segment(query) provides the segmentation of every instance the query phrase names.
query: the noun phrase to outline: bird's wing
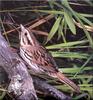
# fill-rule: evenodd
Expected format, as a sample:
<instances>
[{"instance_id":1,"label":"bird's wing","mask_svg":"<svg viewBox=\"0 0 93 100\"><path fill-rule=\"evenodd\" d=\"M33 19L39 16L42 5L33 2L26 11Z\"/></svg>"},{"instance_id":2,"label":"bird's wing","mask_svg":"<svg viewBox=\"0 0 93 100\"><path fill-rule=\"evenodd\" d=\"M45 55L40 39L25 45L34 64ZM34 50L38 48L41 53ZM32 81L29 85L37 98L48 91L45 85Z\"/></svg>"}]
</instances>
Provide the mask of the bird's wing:
<instances>
[{"instance_id":1,"label":"bird's wing","mask_svg":"<svg viewBox=\"0 0 93 100\"><path fill-rule=\"evenodd\" d=\"M25 48L27 49L30 55L31 52L31 57L32 55L33 59L32 61L37 64L39 65L39 67L46 71L50 72L54 72L53 73L58 71L58 67L52 56L45 48L41 46L37 47L34 47L30 45L29 46Z\"/></svg>"}]
</instances>

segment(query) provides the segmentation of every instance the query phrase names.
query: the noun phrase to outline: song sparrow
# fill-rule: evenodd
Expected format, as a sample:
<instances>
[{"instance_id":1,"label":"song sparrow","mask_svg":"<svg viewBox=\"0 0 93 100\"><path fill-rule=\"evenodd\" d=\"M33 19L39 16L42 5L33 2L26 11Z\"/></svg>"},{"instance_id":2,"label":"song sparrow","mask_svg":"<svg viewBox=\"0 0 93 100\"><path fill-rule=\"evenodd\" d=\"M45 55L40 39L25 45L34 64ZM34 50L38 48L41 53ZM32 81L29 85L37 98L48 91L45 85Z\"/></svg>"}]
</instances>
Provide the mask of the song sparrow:
<instances>
[{"instance_id":1,"label":"song sparrow","mask_svg":"<svg viewBox=\"0 0 93 100\"><path fill-rule=\"evenodd\" d=\"M43 47L37 40L33 34L34 33L30 33L28 29L27 29L22 25L20 25L21 29L20 38L20 54L21 56L28 65L32 67L30 68L36 72L34 73L44 73L52 77L58 78L62 83L64 83L69 86L72 87L72 88L74 91L79 93L80 92L80 88L69 79L60 72L59 73L57 65L52 56L46 49L46 48Z\"/></svg>"}]
</instances>

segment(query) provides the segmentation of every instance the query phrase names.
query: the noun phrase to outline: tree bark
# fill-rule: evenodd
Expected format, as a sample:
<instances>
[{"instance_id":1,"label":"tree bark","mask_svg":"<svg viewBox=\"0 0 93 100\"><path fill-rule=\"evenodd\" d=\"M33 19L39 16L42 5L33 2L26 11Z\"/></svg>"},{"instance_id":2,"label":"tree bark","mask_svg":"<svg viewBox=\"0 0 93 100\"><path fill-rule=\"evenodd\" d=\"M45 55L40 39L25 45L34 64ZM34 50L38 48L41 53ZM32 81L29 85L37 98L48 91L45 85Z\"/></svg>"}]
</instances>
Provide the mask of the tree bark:
<instances>
[{"instance_id":1,"label":"tree bark","mask_svg":"<svg viewBox=\"0 0 93 100\"><path fill-rule=\"evenodd\" d=\"M34 84L35 88L36 89L40 91L42 91L42 93L46 96L50 96L56 98L58 100L71 100L71 97L68 96L58 90L54 87L48 84L46 81L36 77L32 77L33 79Z\"/></svg>"},{"instance_id":2,"label":"tree bark","mask_svg":"<svg viewBox=\"0 0 93 100\"><path fill-rule=\"evenodd\" d=\"M8 89L8 91L14 95L15 96L17 100L37 100L37 98L35 90L33 85L33 81L27 70L26 66L25 65L18 55L16 54L18 53L13 53L9 47L6 41L1 34L0 32L0 65L3 66L3 67L8 75L9 80L10 78L10 83Z\"/></svg>"}]
</instances>

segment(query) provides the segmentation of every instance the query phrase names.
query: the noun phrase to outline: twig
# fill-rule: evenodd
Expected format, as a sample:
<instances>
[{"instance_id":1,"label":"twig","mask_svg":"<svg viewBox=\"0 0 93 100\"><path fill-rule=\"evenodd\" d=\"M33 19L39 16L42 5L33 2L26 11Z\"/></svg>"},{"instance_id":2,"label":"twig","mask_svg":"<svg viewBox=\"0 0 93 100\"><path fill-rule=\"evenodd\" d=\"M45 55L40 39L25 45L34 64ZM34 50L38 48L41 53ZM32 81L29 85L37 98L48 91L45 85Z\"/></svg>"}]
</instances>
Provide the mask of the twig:
<instances>
[{"instance_id":1,"label":"twig","mask_svg":"<svg viewBox=\"0 0 93 100\"><path fill-rule=\"evenodd\" d=\"M36 27L44 23L54 17L52 16L54 15L49 15L44 18L35 23L29 27L27 28L30 30L31 30Z\"/></svg>"},{"instance_id":2,"label":"twig","mask_svg":"<svg viewBox=\"0 0 93 100\"><path fill-rule=\"evenodd\" d=\"M29 27L27 28L30 30L31 30L36 27L44 23L54 17L52 16L54 15L50 15L46 16L46 17L41 19L33 24ZM9 31L8 31L5 33L2 34L7 34L15 31L20 29L20 27L15 28L17 29L13 29ZM30 23L27 24L23 26L26 26ZM45 35L47 35L46 33Z\"/></svg>"},{"instance_id":3,"label":"twig","mask_svg":"<svg viewBox=\"0 0 93 100\"><path fill-rule=\"evenodd\" d=\"M87 31L93 32L93 26L84 25ZM74 20L73 20L76 25L77 26L82 29L83 29L83 28L80 23L79 23Z\"/></svg>"}]
</instances>

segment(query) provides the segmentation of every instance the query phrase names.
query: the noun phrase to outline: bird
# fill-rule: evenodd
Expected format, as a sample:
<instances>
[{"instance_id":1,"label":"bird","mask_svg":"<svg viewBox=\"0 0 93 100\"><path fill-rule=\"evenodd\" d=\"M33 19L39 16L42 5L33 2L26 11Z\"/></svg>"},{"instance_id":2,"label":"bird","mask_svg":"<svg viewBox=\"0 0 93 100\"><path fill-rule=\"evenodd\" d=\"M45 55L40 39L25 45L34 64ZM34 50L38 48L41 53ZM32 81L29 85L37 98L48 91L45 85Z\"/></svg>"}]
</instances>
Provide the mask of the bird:
<instances>
[{"instance_id":1,"label":"bird","mask_svg":"<svg viewBox=\"0 0 93 100\"><path fill-rule=\"evenodd\" d=\"M44 73L51 77L56 78L62 83L66 84L66 85L71 87L74 92L79 93L80 93L80 87L73 82L71 81L73 80L71 80L61 72L58 69L58 67L53 57L43 45L41 45L41 44L36 38L34 34L27 28L25 28L21 23L20 27L21 29L19 37L20 39L20 55L25 62L30 66L31 70L35 71L34 72L34 73L40 74Z\"/></svg>"}]
</instances>

